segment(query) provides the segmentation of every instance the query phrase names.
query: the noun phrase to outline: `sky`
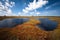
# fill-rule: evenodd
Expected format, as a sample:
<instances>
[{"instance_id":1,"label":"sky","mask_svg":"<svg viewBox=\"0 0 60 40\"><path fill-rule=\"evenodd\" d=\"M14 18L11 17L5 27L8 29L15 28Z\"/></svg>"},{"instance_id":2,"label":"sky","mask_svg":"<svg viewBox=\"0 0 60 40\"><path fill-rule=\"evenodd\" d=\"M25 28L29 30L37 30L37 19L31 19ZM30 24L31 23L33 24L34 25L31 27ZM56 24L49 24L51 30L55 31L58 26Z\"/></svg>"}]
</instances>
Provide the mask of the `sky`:
<instances>
[{"instance_id":1,"label":"sky","mask_svg":"<svg viewBox=\"0 0 60 40\"><path fill-rule=\"evenodd\" d=\"M3 15L10 16L60 16L60 0L0 0L0 16L5 16Z\"/></svg>"}]
</instances>

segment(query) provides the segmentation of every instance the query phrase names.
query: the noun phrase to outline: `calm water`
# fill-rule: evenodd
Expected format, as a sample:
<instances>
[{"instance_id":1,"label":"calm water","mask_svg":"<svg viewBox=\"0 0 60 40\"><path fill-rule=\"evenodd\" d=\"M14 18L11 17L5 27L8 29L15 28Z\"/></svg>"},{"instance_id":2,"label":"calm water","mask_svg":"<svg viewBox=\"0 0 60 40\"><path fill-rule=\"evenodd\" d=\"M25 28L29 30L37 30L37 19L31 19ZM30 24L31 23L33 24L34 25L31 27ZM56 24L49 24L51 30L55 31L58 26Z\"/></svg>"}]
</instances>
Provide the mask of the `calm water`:
<instances>
[{"instance_id":1,"label":"calm water","mask_svg":"<svg viewBox=\"0 0 60 40\"><path fill-rule=\"evenodd\" d=\"M3 28L8 27L9 28L17 26L15 25L23 24L23 23L28 21L30 19L26 18L22 18L18 19L19 18L14 18L12 19L7 19L0 21L0 28ZM42 29L47 30L47 31L54 30L57 26L57 22L50 20L46 18L45 19L41 18L38 18L39 21L41 21L41 24L37 25L38 26Z\"/></svg>"},{"instance_id":2,"label":"calm water","mask_svg":"<svg viewBox=\"0 0 60 40\"><path fill-rule=\"evenodd\" d=\"M17 19L18 18L14 18L12 19L7 19L0 21L0 28L8 27L9 28L13 27L20 24L24 24L23 23L28 21L30 19L25 18L21 19L23 18Z\"/></svg>"},{"instance_id":3,"label":"calm water","mask_svg":"<svg viewBox=\"0 0 60 40\"><path fill-rule=\"evenodd\" d=\"M50 20L47 18L43 19L41 18L37 19L41 21L41 24L38 25L39 27L45 30L49 31L50 30L54 30L57 26L57 22Z\"/></svg>"}]
</instances>

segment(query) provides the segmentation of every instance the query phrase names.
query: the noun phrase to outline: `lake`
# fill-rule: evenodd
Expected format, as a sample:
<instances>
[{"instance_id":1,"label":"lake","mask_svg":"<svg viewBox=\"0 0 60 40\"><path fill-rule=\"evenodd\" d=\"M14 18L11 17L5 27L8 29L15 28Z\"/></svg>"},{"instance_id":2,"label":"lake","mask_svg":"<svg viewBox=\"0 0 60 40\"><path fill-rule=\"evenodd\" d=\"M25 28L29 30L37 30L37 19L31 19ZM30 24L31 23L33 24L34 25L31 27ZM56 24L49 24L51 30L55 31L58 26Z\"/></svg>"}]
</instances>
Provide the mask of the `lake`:
<instances>
[{"instance_id":1,"label":"lake","mask_svg":"<svg viewBox=\"0 0 60 40\"><path fill-rule=\"evenodd\" d=\"M25 22L29 21L29 18L11 18L9 19L5 19L1 21L0 22L0 28L11 28L16 26L17 25L23 24ZM50 20L47 18L37 18L37 20L41 21L41 24L38 24L37 26L42 29L48 31L54 30L57 26L58 23L54 21Z\"/></svg>"}]
</instances>

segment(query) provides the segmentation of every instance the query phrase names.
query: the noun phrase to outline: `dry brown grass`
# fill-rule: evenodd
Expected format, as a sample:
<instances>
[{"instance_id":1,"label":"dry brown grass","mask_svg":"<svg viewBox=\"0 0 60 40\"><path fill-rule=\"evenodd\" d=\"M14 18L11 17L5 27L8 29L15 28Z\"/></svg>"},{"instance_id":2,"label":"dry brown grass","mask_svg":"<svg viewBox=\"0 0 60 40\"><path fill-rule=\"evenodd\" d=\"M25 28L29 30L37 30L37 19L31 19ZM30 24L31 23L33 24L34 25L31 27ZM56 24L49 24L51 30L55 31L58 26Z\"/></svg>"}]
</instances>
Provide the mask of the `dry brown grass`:
<instances>
[{"instance_id":1,"label":"dry brown grass","mask_svg":"<svg viewBox=\"0 0 60 40\"><path fill-rule=\"evenodd\" d=\"M60 40L60 29L56 29L53 31L49 32L48 40Z\"/></svg>"},{"instance_id":2,"label":"dry brown grass","mask_svg":"<svg viewBox=\"0 0 60 40\"><path fill-rule=\"evenodd\" d=\"M32 17L33 18L27 22L24 23L24 24L16 26L16 27L10 29L8 28L1 28L0 31L0 40L20 40L18 39L23 40L60 40L60 17ZM41 22L37 20L32 20L35 18L47 18L54 21L58 22L58 24L57 29L56 29L53 31L49 32L42 30L35 25L40 23L41 23ZM31 17L27 17L27 18L31 18ZM10 18L12 17L7 17ZM13 16L13 18L14 18L14 17ZM18 17L17 16L17 18L18 18ZM19 16L19 18L20 18L20 17ZM22 18L22 17L21 16L21 18ZM4 19L4 18L3 17L3 19Z\"/></svg>"},{"instance_id":3,"label":"dry brown grass","mask_svg":"<svg viewBox=\"0 0 60 40\"><path fill-rule=\"evenodd\" d=\"M39 24L40 22L38 20L33 20L31 19L31 20L29 20L29 21L21 25L18 25L16 27L12 28L9 30L9 29L6 29L6 30L5 29L2 29L0 31L2 31L3 30L3 33L2 32L0 32L1 33L0 35L2 36L0 36L0 40L46 40L48 35L48 32L40 29L39 27L36 26L36 24ZM4 35L1 35L1 34L4 34ZM4 30L5 30L5 31ZM5 34L4 34L5 33Z\"/></svg>"},{"instance_id":4,"label":"dry brown grass","mask_svg":"<svg viewBox=\"0 0 60 40\"><path fill-rule=\"evenodd\" d=\"M39 21L35 22L37 20L31 20L21 25L19 25L14 28L12 28L11 33L16 35L19 39L17 40L46 40L47 38L48 32L40 29L40 28L35 25L38 24ZM33 23L33 24L32 25L32 23Z\"/></svg>"}]
</instances>

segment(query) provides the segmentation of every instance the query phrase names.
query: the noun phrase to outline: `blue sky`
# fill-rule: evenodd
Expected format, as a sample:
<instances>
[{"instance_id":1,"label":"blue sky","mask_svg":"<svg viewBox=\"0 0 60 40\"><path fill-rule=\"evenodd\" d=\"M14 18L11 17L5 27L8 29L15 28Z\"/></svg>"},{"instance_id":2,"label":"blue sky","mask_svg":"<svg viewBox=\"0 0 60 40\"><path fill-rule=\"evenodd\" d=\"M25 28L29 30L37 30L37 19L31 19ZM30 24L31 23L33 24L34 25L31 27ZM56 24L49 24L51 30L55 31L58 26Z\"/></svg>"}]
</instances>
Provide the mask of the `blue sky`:
<instances>
[{"instance_id":1,"label":"blue sky","mask_svg":"<svg viewBox=\"0 0 60 40\"><path fill-rule=\"evenodd\" d=\"M12 16L60 16L60 0L0 0L0 16L5 16L3 15Z\"/></svg>"}]
</instances>

